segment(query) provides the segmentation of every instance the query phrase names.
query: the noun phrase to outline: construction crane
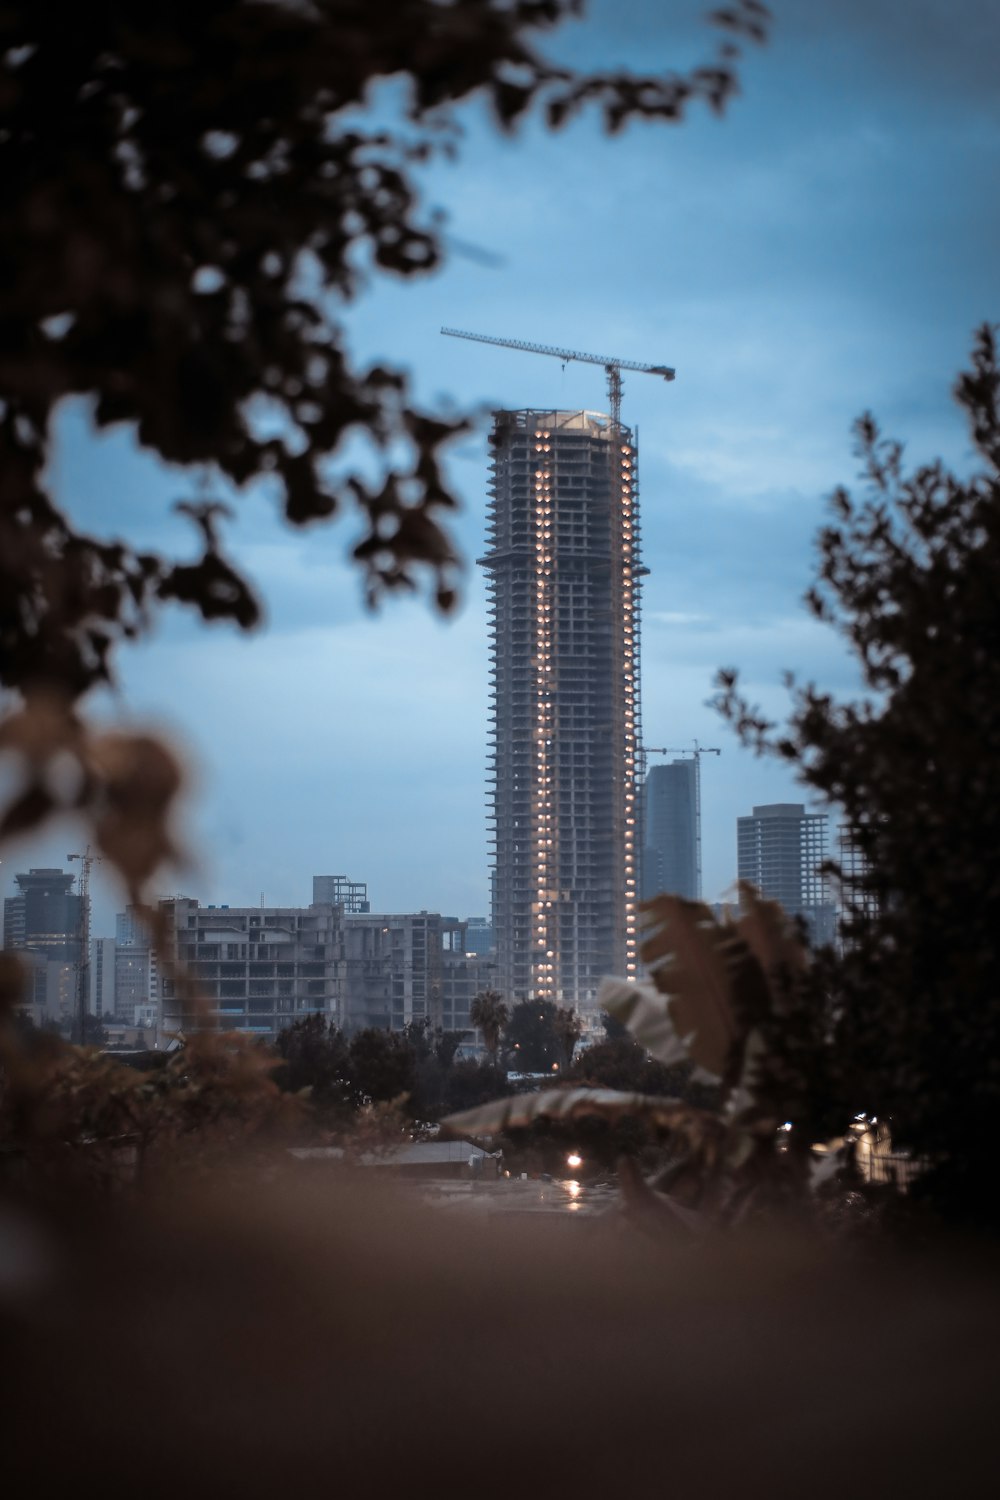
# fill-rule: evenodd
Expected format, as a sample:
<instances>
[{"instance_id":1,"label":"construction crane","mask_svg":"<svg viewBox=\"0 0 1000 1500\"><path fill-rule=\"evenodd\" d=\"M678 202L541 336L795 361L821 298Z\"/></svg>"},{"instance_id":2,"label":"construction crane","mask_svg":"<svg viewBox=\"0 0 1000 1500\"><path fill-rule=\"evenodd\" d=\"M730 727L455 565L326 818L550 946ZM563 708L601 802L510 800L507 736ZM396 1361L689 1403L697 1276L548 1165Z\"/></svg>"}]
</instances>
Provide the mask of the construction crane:
<instances>
[{"instance_id":1,"label":"construction crane","mask_svg":"<svg viewBox=\"0 0 1000 1500\"><path fill-rule=\"evenodd\" d=\"M607 377L609 406L614 435L619 432L621 425L622 382L621 371L625 369L659 376L669 382L675 379L675 369L662 365L653 365L601 355L591 354L517 340L484 335L442 326L442 334L507 348L559 358L564 363L574 361L600 365L604 367Z\"/></svg>"},{"instance_id":2,"label":"construction crane","mask_svg":"<svg viewBox=\"0 0 1000 1500\"><path fill-rule=\"evenodd\" d=\"M68 861L81 860L79 891L81 902L78 932L79 952L77 971L77 1024L79 1045L84 1046L86 1041L86 1026L90 928L90 900L89 893L90 875L93 864L101 862L101 856L92 854L89 843L83 853L68 853Z\"/></svg>"},{"instance_id":3,"label":"construction crane","mask_svg":"<svg viewBox=\"0 0 1000 1500\"><path fill-rule=\"evenodd\" d=\"M681 755L694 760L695 765L695 836L697 893L698 899L702 900L702 861L701 816L700 763L702 755L707 754L721 755L721 749L717 747L702 747L695 738L692 749L685 747L653 747L643 746L639 754L640 776L645 781L646 757L651 754L668 754Z\"/></svg>"}]
</instances>

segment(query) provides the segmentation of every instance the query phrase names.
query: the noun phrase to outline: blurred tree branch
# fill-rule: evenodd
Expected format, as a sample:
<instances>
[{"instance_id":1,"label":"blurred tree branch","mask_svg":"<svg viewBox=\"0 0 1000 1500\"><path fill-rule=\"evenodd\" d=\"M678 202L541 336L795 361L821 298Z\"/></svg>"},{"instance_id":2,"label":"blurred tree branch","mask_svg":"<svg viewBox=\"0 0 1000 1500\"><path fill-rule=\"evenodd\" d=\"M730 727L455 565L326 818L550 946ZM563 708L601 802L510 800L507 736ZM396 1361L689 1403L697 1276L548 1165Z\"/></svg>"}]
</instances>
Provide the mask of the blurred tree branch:
<instances>
[{"instance_id":1,"label":"blurred tree branch","mask_svg":"<svg viewBox=\"0 0 1000 1500\"><path fill-rule=\"evenodd\" d=\"M364 529L353 551L371 600L429 577L438 608L452 607L459 560L445 521L457 504L442 475L442 450L469 422L420 408L400 369L357 365L339 315L377 274L413 277L441 264L444 227L420 202L416 173L429 158L458 149L458 107L477 96L488 101L499 129L510 132L531 115L555 129L589 107L615 132L631 119L677 121L695 101L720 111L735 92L738 43L763 41L769 16L758 0L734 0L708 17L722 38L706 65L681 74L576 73L545 60L536 43L566 20L585 15L582 0L306 0L218 0L138 6L117 0L64 9L0 1L0 175L4 184L4 230L0 245L0 686L32 700L6 735L19 775L0 833L25 832L62 807L105 821L100 848L122 867L133 899L141 899L153 854L170 850L164 820L181 775L162 758L155 768L160 834L151 829L140 859L109 831L108 806L130 781L134 793L154 755L150 742L94 747L75 704L94 685L113 680L116 648L146 631L159 608L171 601L250 629L262 613L254 587L223 554L215 502L182 503L201 536L201 555L192 563L136 548L128 541L130 496L121 497L121 540L86 535L53 497L49 469L55 411L67 397L86 397L96 427L122 426L158 459L240 489L265 481L296 527L351 511ZM394 124L375 117L371 90L390 78L406 93ZM95 762L117 753L118 776L95 775Z\"/></svg>"},{"instance_id":2,"label":"blurred tree branch","mask_svg":"<svg viewBox=\"0 0 1000 1500\"><path fill-rule=\"evenodd\" d=\"M780 728L745 699L734 670L720 672L718 706L746 744L790 763L801 781L841 812L863 869L859 877L832 860L828 871L841 885L847 910L842 952L820 951L808 975L814 1010L826 1028L808 1056L825 1067L828 1087L809 1090L798 1117L807 1132L844 1131L857 1114L890 1122L894 1144L910 1149L930 1164L913 1189L949 1218L997 1224L992 1133L1000 1103L1000 996L1000 806L995 787L1000 746L1000 373L995 329L984 325L977 334L970 367L954 388L967 417L978 467L959 477L937 460L906 473L900 444L884 439L870 414L856 426L865 495L860 501L841 488L832 497L833 521L820 533L818 579L806 598L812 613L841 632L861 668L866 691L854 702L840 702L813 684L794 684L790 722Z\"/></svg>"}]
</instances>

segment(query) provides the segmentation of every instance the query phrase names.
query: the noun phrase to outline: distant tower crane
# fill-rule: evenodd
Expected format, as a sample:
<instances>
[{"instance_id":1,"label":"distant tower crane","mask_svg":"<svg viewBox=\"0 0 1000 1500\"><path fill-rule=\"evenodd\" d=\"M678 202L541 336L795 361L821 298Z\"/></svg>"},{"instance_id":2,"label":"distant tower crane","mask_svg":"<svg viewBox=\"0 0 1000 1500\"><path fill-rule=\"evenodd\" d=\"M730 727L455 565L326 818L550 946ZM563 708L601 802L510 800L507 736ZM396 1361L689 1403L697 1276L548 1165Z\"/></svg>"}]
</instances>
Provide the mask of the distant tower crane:
<instances>
[{"instance_id":1,"label":"distant tower crane","mask_svg":"<svg viewBox=\"0 0 1000 1500\"><path fill-rule=\"evenodd\" d=\"M621 428L621 409L623 386L620 372L624 369L660 376L667 381L675 380L675 369L664 365L650 365L609 356L591 354L517 340L489 336L446 327L441 327L442 334L512 349L555 357L565 362L574 361L602 365L607 375L608 399L614 437Z\"/></svg>"},{"instance_id":2,"label":"distant tower crane","mask_svg":"<svg viewBox=\"0 0 1000 1500\"><path fill-rule=\"evenodd\" d=\"M78 932L79 954L77 973L77 1025L79 1045L84 1046L86 1039L86 1029L90 928L90 875L93 864L101 862L101 856L92 854L89 843L83 853L68 853L68 861L81 860L81 871L79 882L79 891L81 902Z\"/></svg>"},{"instance_id":3,"label":"distant tower crane","mask_svg":"<svg viewBox=\"0 0 1000 1500\"><path fill-rule=\"evenodd\" d=\"M693 749L673 747L653 747L643 746L640 754L641 776L645 782L646 757L651 754L668 754L681 755L694 761L695 765L695 834L697 897L702 900L702 864L700 762L703 754L712 754L721 755L721 749L716 747L702 747L695 738L692 742Z\"/></svg>"}]
</instances>

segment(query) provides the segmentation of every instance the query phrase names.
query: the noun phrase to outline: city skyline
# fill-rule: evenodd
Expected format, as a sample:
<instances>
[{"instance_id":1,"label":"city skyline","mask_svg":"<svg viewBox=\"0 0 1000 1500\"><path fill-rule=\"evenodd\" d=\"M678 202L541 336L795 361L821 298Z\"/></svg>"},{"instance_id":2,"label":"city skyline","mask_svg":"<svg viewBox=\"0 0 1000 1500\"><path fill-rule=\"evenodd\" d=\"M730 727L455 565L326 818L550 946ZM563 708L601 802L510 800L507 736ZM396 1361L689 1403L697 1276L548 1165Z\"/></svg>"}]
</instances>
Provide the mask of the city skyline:
<instances>
[{"instance_id":1,"label":"city skyline","mask_svg":"<svg viewBox=\"0 0 1000 1500\"><path fill-rule=\"evenodd\" d=\"M778 7L772 44L745 59L742 94L720 122L696 115L675 130L638 127L609 142L584 122L556 138L531 129L509 142L472 113L459 163L428 174L428 200L450 211L453 261L443 274L418 284L376 287L348 316L360 355L409 364L426 399L451 394L485 413L476 432L456 446L450 474L467 507L456 531L467 560L464 610L455 622L435 622L422 602L393 602L378 619L365 616L349 566L350 523L295 535L275 525L264 496L239 499L232 548L260 580L272 619L267 634L246 640L174 616L148 645L122 655L123 702L173 728L196 768L188 839L202 867L170 876L162 893L290 905L307 899L311 871L342 868L369 885L375 909L485 915L489 908L482 772L486 746L485 593L471 566L484 537L487 408L541 406L604 408L602 372L442 341L436 329L449 322L677 365L677 382L668 389L627 376L622 418L641 429L646 593L643 697L649 742L722 744L723 756L703 766L704 895L717 899L735 876L734 817L748 805L803 797L782 770L753 761L705 706L716 666L742 665L751 697L778 715L786 701L780 673L788 665L843 693L854 686L834 637L811 623L798 603L811 578L810 539L825 516L823 495L854 476L849 423L869 406L916 460L942 455L961 470L969 447L947 397L977 322L996 315L995 206L978 185L1000 128L991 68L1000 20L984 5L919 5L911 30L901 36L896 6L849 2L829 16L803 4ZM66 410L55 468L60 497L97 531L187 546L188 525L169 514L169 502L191 493L192 481L142 461L117 434L90 442L78 408ZM614 57L641 69L657 56L682 62L702 40L649 5L621 4L556 40L579 60ZM50 836L9 847L1 875L8 896L14 869L62 864L79 839L64 824ZM107 933L123 899L95 878L95 935Z\"/></svg>"}]
</instances>

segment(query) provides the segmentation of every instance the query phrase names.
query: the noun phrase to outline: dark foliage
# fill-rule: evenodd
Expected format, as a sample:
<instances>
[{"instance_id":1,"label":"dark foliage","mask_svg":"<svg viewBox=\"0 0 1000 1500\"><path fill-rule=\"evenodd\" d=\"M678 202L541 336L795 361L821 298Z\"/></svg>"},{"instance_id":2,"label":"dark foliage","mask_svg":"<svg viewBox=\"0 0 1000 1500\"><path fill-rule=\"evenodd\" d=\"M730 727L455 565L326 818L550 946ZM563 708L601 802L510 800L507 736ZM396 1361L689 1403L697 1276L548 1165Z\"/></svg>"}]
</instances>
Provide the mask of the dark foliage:
<instances>
[{"instance_id":1,"label":"dark foliage","mask_svg":"<svg viewBox=\"0 0 1000 1500\"><path fill-rule=\"evenodd\" d=\"M111 0L61 8L0 2L0 172L4 185L4 231L0 262L0 683L26 690L43 685L74 698L111 673L114 646L144 629L154 606L172 600L248 628L260 617L255 592L224 557L216 529L221 508L201 493L184 505L201 536L201 557L187 563L82 534L53 503L47 475L54 409L67 396L86 396L98 427L125 423L147 450L204 478L216 473L238 488L264 479L292 525L304 525L350 506L365 526L352 555L366 572L369 596L408 586L429 569L441 609L454 600L455 555L441 519L455 504L441 477L440 450L466 423L418 409L402 371L353 364L338 315L374 272L407 276L431 270L443 257L441 224L421 209L413 171L434 152L455 148L455 106L484 94L504 131L534 112L555 129L586 106L593 106L611 131L635 117L675 121L696 99L720 110L735 90L734 47L727 42L710 64L683 75L574 74L545 62L534 38L583 8L574 0L380 0L320 0L305 6L262 0L210 0L166 6ZM364 117L372 84L390 76L409 84L404 118L391 129ZM713 18L731 36L762 41L768 13L756 0L734 0ZM362 433L381 457L381 478L343 458L345 441Z\"/></svg>"},{"instance_id":2,"label":"dark foliage","mask_svg":"<svg viewBox=\"0 0 1000 1500\"><path fill-rule=\"evenodd\" d=\"M441 1111L442 1115L476 1107L492 1100L508 1096L514 1092L503 1073L490 1066L485 1066L473 1060L463 1060L454 1064L447 1073L446 1105Z\"/></svg>"},{"instance_id":3,"label":"dark foliage","mask_svg":"<svg viewBox=\"0 0 1000 1500\"><path fill-rule=\"evenodd\" d=\"M654 1058L626 1032L622 1037L615 1037L589 1047L575 1058L567 1076L572 1080L586 1085L678 1099L701 1108L717 1108L719 1101L718 1085L698 1082L692 1078L693 1068L690 1063L665 1064Z\"/></svg>"},{"instance_id":4,"label":"dark foliage","mask_svg":"<svg viewBox=\"0 0 1000 1500\"><path fill-rule=\"evenodd\" d=\"M510 1016L509 1008L498 991L488 989L477 994L472 1001L470 1008L470 1023L482 1032L484 1044L492 1064L496 1067L501 1036Z\"/></svg>"},{"instance_id":5,"label":"dark foliage","mask_svg":"<svg viewBox=\"0 0 1000 1500\"><path fill-rule=\"evenodd\" d=\"M509 1067L516 1071L533 1072L565 1071L569 1065L575 1044L581 1034L580 1025L573 1011L546 1001L523 1001L513 1007L503 1035L503 1043Z\"/></svg>"},{"instance_id":6,"label":"dark foliage","mask_svg":"<svg viewBox=\"0 0 1000 1500\"><path fill-rule=\"evenodd\" d=\"M374 1028L367 1028L356 1033L351 1039L349 1048L350 1060L356 1095L360 1101L391 1101L404 1094L412 1094L416 1078L418 1059L412 1039L401 1033Z\"/></svg>"},{"instance_id":7,"label":"dark foliage","mask_svg":"<svg viewBox=\"0 0 1000 1500\"><path fill-rule=\"evenodd\" d=\"M504 1077L491 1067L454 1059L462 1033L435 1031L425 1024L414 1023L398 1032L376 1028L362 1029L348 1040L333 1023L317 1015L300 1018L278 1035L275 1047L284 1064L274 1075L279 1088L290 1093L308 1090L311 1118L333 1129L349 1125L359 1110L372 1103L388 1103L405 1097L402 1107L409 1120L435 1121L445 1114L480 1104L509 1092Z\"/></svg>"},{"instance_id":8,"label":"dark foliage","mask_svg":"<svg viewBox=\"0 0 1000 1500\"><path fill-rule=\"evenodd\" d=\"M300 1019L278 1034L274 1047L285 1064L273 1075L280 1088L295 1093L307 1088L311 1091L310 1101L316 1113L325 1120L346 1118L354 1108L354 1082L349 1049L340 1030L321 1015L310 1015Z\"/></svg>"},{"instance_id":9,"label":"dark foliage","mask_svg":"<svg viewBox=\"0 0 1000 1500\"><path fill-rule=\"evenodd\" d=\"M860 883L843 885L850 906L841 953L820 953L809 982L811 1017L786 1037L775 1035L772 1046L811 1079L799 1102L802 1128L815 1136L846 1127L856 1113L890 1121L894 1141L931 1163L915 1189L949 1219L998 1224L992 1137L1000 1106L1000 804L995 785L1000 756L1000 376L994 332L985 326L976 337L971 370L960 377L955 395L966 411L980 467L961 478L936 461L906 474L900 445L884 440L869 415L856 428L868 494L859 502L842 489L833 496L834 521L820 535L819 581L807 597L812 613L839 629L862 667L867 694L844 704L812 685L795 686L790 724L781 732L741 697L735 672L721 673L720 707L745 742L794 764L801 780L840 809L870 870Z\"/></svg>"}]
</instances>

